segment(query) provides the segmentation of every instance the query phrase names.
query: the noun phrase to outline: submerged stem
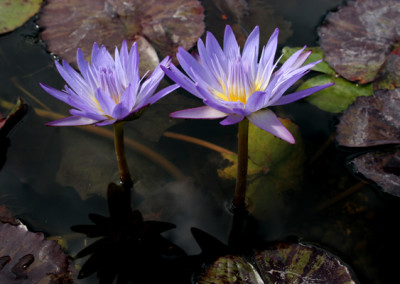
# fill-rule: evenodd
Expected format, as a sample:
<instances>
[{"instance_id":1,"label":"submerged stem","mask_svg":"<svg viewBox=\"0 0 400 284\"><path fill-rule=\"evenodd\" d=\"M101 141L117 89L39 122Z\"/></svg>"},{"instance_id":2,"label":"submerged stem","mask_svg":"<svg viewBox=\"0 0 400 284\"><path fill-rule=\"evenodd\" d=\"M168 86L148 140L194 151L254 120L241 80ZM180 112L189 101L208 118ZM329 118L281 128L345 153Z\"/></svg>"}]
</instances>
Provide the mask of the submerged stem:
<instances>
[{"instance_id":1,"label":"submerged stem","mask_svg":"<svg viewBox=\"0 0 400 284\"><path fill-rule=\"evenodd\" d=\"M122 184L125 188L130 188L133 186L133 182L131 178L127 162L125 153L124 140L124 122L120 121L122 122L117 122L113 124L114 128L114 142L116 155L119 169L120 177Z\"/></svg>"},{"instance_id":2,"label":"submerged stem","mask_svg":"<svg viewBox=\"0 0 400 284\"><path fill-rule=\"evenodd\" d=\"M238 156L237 175L235 191L234 195L233 204L234 208L240 208L240 207L244 208L245 206L246 187L247 181L248 154L248 131L249 123L248 119L245 119L239 123L238 138Z\"/></svg>"}]
</instances>

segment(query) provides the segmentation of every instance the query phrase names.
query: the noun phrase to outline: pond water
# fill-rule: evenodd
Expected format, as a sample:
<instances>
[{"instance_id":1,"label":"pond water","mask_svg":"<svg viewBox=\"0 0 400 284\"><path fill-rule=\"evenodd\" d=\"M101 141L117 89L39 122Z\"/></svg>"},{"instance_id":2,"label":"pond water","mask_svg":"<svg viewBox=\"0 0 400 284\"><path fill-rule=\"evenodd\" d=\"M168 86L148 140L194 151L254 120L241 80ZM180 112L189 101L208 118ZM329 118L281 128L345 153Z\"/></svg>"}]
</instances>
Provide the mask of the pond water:
<instances>
[{"instance_id":1,"label":"pond water","mask_svg":"<svg viewBox=\"0 0 400 284\"><path fill-rule=\"evenodd\" d=\"M0 48L1 68L0 113L8 113L6 102L14 103L19 96L29 105L29 112L12 131L6 161L0 172L0 205L6 205L13 215L23 221L31 230L44 232L48 236L60 236L66 243L66 253L74 255L94 240L70 230L73 225L92 224L87 214L93 213L109 216L105 192L109 183L118 181L118 171L115 159L113 141L104 134L77 127L54 128L43 125L54 119L49 112L67 115L69 107L50 96L39 86L39 81L60 89L65 85L54 66L52 55L46 51L33 18L21 27L10 33L0 36ZM325 112L306 102L300 101L278 109L278 114L291 119L300 129L305 156L300 169L288 171L285 179L293 181L290 187L281 192L279 179L272 180L273 188L255 194L255 216L258 222L257 234L266 241L279 240L294 236L307 243L313 243L335 254L351 267L361 283L392 283L397 277L397 259L400 249L396 220L400 212L399 201L385 195L377 188L354 175L347 165L348 159L357 152L337 147L334 138L338 116ZM234 181L221 179L216 171L229 165L218 152L192 143L168 137L166 131L186 135L210 142L235 152L237 126L224 127L215 121L194 121L172 120L167 116L172 111L200 105L200 101L180 90L163 99L146 112L141 118L126 125L126 136L146 147L151 152L145 152L134 146L127 146L127 157L135 182L136 191L132 199L132 206L140 210L146 220L155 220L173 223L177 228L164 232L164 236L190 254L198 254L200 250L189 229L195 226L227 244L232 216L225 208L233 196ZM285 1L260 1L262 5L271 7L276 15L291 23L290 28L281 32L286 39L280 46L315 46L317 39L316 29L327 12L341 4L339 0L289 0ZM220 20L217 27L211 18L219 13L211 10L206 16L206 29L222 32L226 23ZM261 22L261 36L268 38L273 27ZM81 283L98 283L93 275ZM173 165L165 164L163 158ZM82 265L85 258L77 263ZM207 0L203 5L211 5ZM103 127L111 132L112 128Z\"/></svg>"}]
</instances>

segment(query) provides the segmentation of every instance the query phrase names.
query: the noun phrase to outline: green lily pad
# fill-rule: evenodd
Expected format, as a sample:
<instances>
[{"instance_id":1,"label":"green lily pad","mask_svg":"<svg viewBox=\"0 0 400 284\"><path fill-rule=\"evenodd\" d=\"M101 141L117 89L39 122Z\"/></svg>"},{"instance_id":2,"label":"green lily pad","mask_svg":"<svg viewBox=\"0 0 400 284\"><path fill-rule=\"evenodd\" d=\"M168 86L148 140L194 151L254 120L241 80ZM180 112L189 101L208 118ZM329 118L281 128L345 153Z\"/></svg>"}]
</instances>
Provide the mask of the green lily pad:
<instances>
[{"instance_id":1,"label":"green lily pad","mask_svg":"<svg viewBox=\"0 0 400 284\"><path fill-rule=\"evenodd\" d=\"M305 51L307 51L311 50L312 52L310 56L308 58L305 63L306 64L319 60L323 59L324 55L324 54L323 50L319 47L310 47L305 49ZM311 69L311 70L327 74L334 75L336 74L335 70L331 68L327 62L323 61L322 61ZM296 47L292 48L287 46L282 49L282 53L283 55L280 61L280 63L284 63L288 58L301 48L302 47Z\"/></svg>"},{"instance_id":2,"label":"green lily pad","mask_svg":"<svg viewBox=\"0 0 400 284\"><path fill-rule=\"evenodd\" d=\"M296 145L290 144L251 124L249 126L249 135L248 187L246 197L249 211L257 218L262 219L273 219L275 214L286 214L288 209L284 205L284 192L296 188L301 181L303 176L304 150L300 132L298 128L294 123L287 119L280 119L286 128L292 133L296 140ZM224 169L218 170L218 174L221 178L232 179L236 179L237 159L234 155L222 154L224 158L228 159L232 164Z\"/></svg>"},{"instance_id":3,"label":"green lily pad","mask_svg":"<svg viewBox=\"0 0 400 284\"><path fill-rule=\"evenodd\" d=\"M306 98L307 101L321 109L328 112L337 113L341 112L345 110L355 101L357 97L362 96L369 96L373 94L372 84L362 85L356 84L348 81L342 78L328 75L318 75L308 80L301 85L297 90L303 90L315 86L328 83L334 82L336 84L328 88L320 91Z\"/></svg>"},{"instance_id":4,"label":"green lily pad","mask_svg":"<svg viewBox=\"0 0 400 284\"><path fill-rule=\"evenodd\" d=\"M241 283L251 284L278 283L288 283L293 284L298 283L351 284L356 283L355 277L351 273L349 268L344 264L337 257L322 249L311 245L283 243L278 243L269 247L265 250L256 252L251 255L243 256L227 255L216 260L207 270L200 280L199 284L213 283L218 284Z\"/></svg>"},{"instance_id":5,"label":"green lily pad","mask_svg":"<svg viewBox=\"0 0 400 284\"><path fill-rule=\"evenodd\" d=\"M21 26L30 18L38 12L42 4L43 0L0 0L0 34L6 33L12 31L17 28Z\"/></svg>"}]
</instances>

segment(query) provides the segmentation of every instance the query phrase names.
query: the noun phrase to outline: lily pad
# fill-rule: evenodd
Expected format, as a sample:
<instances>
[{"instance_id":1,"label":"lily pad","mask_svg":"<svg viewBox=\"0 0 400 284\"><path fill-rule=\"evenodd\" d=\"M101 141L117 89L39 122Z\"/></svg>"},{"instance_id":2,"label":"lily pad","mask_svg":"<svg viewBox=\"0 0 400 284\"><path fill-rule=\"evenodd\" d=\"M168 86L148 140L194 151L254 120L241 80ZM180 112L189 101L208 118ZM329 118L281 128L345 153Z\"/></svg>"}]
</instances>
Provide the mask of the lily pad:
<instances>
[{"instance_id":1,"label":"lily pad","mask_svg":"<svg viewBox=\"0 0 400 284\"><path fill-rule=\"evenodd\" d=\"M4 218L0 218L0 278L3 283L19 283L23 284L34 283L42 284L73 283L71 259L63 253L61 248L56 241L45 240L44 235L40 233L29 232L26 226L22 224L16 225L16 221L12 222L8 221L5 223L1 221L5 219L10 220L9 214L6 213Z\"/></svg>"},{"instance_id":2,"label":"lily pad","mask_svg":"<svg viewBox=\"0 0 400 284\"><path fill-rule=\"evenodd\" d=\"M400 116L399 112L400 98L400 88L392 90L381 90L375 91L374 95L370 97L361 97L343 114L337 127L338 134L337 139L339 145L350 147L366 147L384 145L400 145ZM375 182L385 192L400 197L400 178L399 150L393 148L389 148L385 151L378 151L366 153L354 158L351 162L354 166L354 170L369 179Z\"/></svg>"},{"instance_id":3,"label":"lily pad","mask_svg":"<svg viewBox=\"0 0 400 284\"><path fill-rule=\"evenodd\" d=\"M352 160L351 162L354 166L356 171L357 171L370 180L374 181L376 184L382 188L384 192L388 193L395 196L400 197L400 149L393 149L391 150L383 151L366 153L359 156Z\"/></svg>"},{"instance_id":4,"label":"lily pad","mask_svg":"<svg viewBox=\"0 0 400 284\"><path fill-rule=\"evenodd\" d=\"M281 119L282 122L294 136L297 144L293 145L281 140L251 124L249 126L249 159L247 201L249 209L254 217L261 219L274 219L274 214L286 214L288 209L284 205L284 192L290 190L295 189L301 182L303 176L304 150L300 132L298 128L294 123L287 119ZM224 158L228 159L232 164L224 169L218 170L218 174L221 178L232 179L236 179L237 158L229 154L222 154Z\"/></svg>"},{"instance_id":5,"label":"lily pad","mask_svg":"<svg viewBox=\"0 0 400 284\"><path fill-rule=\"evenodd\" d=\"M141 59L140 69L142 73L152 65L153 69L158 62L156 51L163 57L167 55L174 56L179 45L189 50L204 32L203 9L199 1L195 0L168 0L164 1L148 0L107 0L103 1L93 0L74 0L70 1L56 0L49 0L42 10L39 25L44 28L41 36L50 51L70 62L75 62L76 51L79 46L85 54L90 54L93 43L103 44L110 50L121 43L124 39L128 41L128 46L137 40Z\"/></svg>"},{"instance_id":6,"label":"lily pad","mask_svg":"<svg viewBox=\"0 0 400 284\"><path fill-rule=\"evenodd\" d=\"M337 127L338 134L336 138L340 146L355 147L365 147L390 144L400 144L400 88L392 90L381 90L375 91L374 95L369 97L359 97L353 105L343 114Z\"/></svg>"},{"instance_id":7,"label":"lily pad","mask_svg":"<svg viewBox=\"0 0 400 284\"><path fill-rule=\"evenodd\" d=\"M339 113L345 110L360 96L369 96L373 94L372 84L361 85L350 82L342 78L329 75L320 75L312 78L303 83L297 90L301 90L313 87L318 85L335 82L335 85L320 91L306 98L307 101L325 111L333 113Z\"/></svg>"},{"instance_id":8,"label":"lily pad","mask_svg":"<svg viewBox=\"0 0 400 284\"><path fill-rule=\"evenodd\" d=\"M372 81L377 77L380 70L387 60L392 60L390 54L397 43L400 27L400 23L398 20L400 16L400 2L396 0L361 0L357 1L349 1L346 6L339 7L338 11L328 14L323 24L319 27L318 32L320 39L320 44L325 53L325 59L340 75L349 80L361 83L367 83Z\"/></svg>"},{"instance_id":9,"label":"lily pad","mask_svg":"<svg viewBox=\"0 0 400 284\"><path fill-rule=\"evenodd\" d=\"M0 0L0 34L6 33L12 31L17 28L21 26L30 18L37 13L38 13L43 1L44 0Z\"/></svg>"},{"instance_id":10,"label":"lily pad","mask_svg":"<svg viewBox=\"0 0 400 284\"><path fill-rule=\"evenodd\" d=\"M265 250L256 252L251 255L243 256L230 255L221 257L208 268L204 275L198 283L216 283L220 284L237 283L255 284L272 283L322 283L326 284L347 283L347 284L356 283L356 281L349 269L340 259L326 251L314 246L301 244L278 243L269 247Z\"/></svg>"}]
</instances>

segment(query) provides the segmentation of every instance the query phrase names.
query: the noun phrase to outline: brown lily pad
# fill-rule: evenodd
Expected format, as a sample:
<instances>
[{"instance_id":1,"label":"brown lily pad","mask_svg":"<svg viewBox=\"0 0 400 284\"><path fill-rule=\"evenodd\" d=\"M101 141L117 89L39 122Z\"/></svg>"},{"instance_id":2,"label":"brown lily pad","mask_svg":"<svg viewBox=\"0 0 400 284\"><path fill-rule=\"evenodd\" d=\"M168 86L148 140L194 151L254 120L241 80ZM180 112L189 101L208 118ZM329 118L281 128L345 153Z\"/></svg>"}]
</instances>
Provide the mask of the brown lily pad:
<instances>
[{"instance_id":1,"label":"brown lily pad","mask_svg":"<svg viewBox=\"0 0 400 284\"><path fill-rule=\"evenodd\" d=\"M244 283L248 284L271 283L322 283L327 284L346 283L351 284L357 282L347 266L340 261L337 257L321 249L314 246L301 244L278 243L273 245L265 250L256 252L249 256L238 256L230 255L219 258L209 267L199 282L203 284L210 283Z\"/></svg>"},{"instance_id":2,"label":"brown lily pad","mask_svg":"<svg viewBox=\"0 0 400 284\"><path fill-rule=\"evenodd\" d=\"M328 14L323 24L318 31L320 38L320 44L325 53L325 59L340 75L349 80L364 83L372 82L377 76L379 71L384 64L391 65L392 63L385 62L393 59L390 55L392 51L398 42L398 38L400 27L400 23L398 20L400 16L400 2L396 0L360 0L356 1L349 1L346 6L339 7L338 11Z\"/></svg>"},{"instance_id":3,"label":"brown lily pad","mask_svg":"<svg viewBox=\"0 0 400 284\"><path fill-rule=\"evenodd\" d=\"M375 91L374 95L369 97L358 97L354 104L349 107L343 114L337 127L338 134L337 139L339 145L351 147L364 147L389 144L400 144L400 88L392 90L381 90Z\"/></svg>"},{"instance_id":4,"label":"brown lily pad","mask_svg":"<svg viewBox=\"0 0 400 284\"><path fill-rule=\"evenodd\" d=\"M362 174L366 178L373 181L382 188L384 192L388 193L395 196L400 197L400 149L393 149L386 151L372 152L360 155L351 161L355 168L355 170Z\"/></svg>"},{"instance_id":5,"label":"brown lily pad","mask_svg":"<svg viewBox=\"0 0 400 284\"><path fill-rule=\"evenodd\" d=\"M35 233L28 231L27 227L22 224L18 224L17 219L13 221L8 212L2 207L0 207L0 214L5 215L0 220L0 283L16 283L23 284L34 283L43 284L74 283L72 278L70 258L63 253L61 248L56 241L45 240L43 233Z\"/></svg>"},{"instance_id":6,"label":"brown lily pad","mask_svg":"<svg viewBox=\"0 0 400 284\"><path fill-rule=\"evenodd\" d=\"M167 55L174 56L179 45L189 50L204 32L203 13L203 8L198 0L167 0L163 1L149 0L107 0L103 1L93 0L74 0L70 1L56 0L49 0L42 10L39 23L44 29L41 36L50 51L70 62L75 62L76 51L79 46L85 55L89 55L94 42L105 45L109 50L113 50L116 45L120 45L125 38L130 46L134 41L138 41L139 52L141 59L140 69L142 73L151 66L155 67L158 63L158 57L155 58L156 50L163 58Z\"/></svg>"}]
</instances>

